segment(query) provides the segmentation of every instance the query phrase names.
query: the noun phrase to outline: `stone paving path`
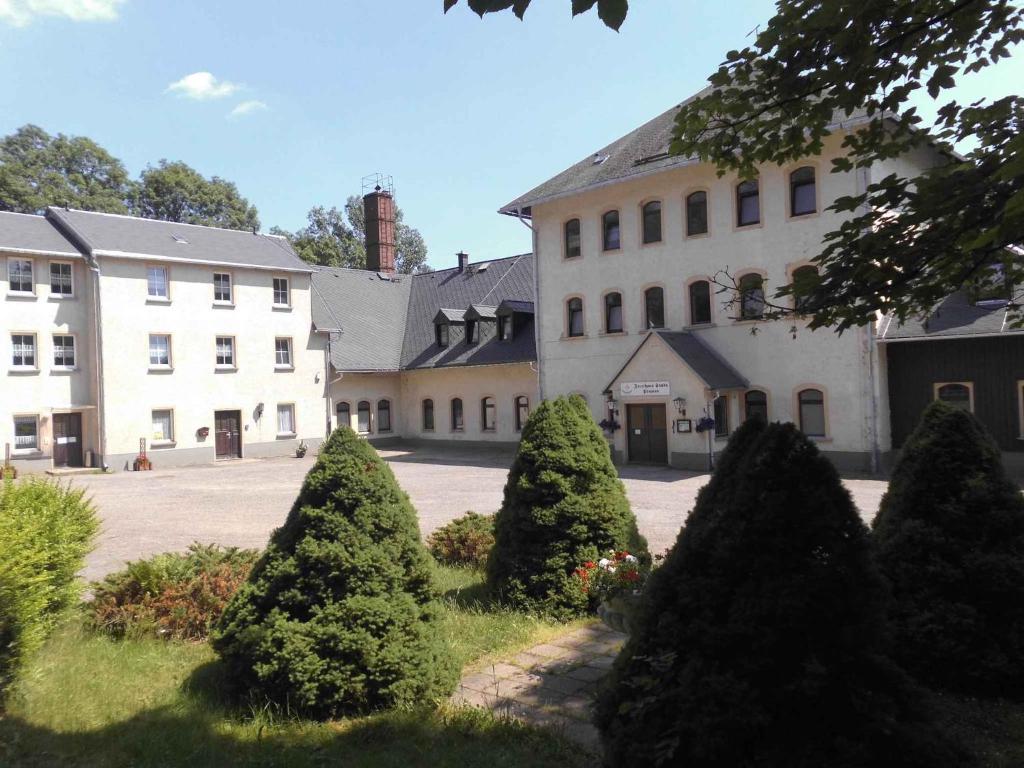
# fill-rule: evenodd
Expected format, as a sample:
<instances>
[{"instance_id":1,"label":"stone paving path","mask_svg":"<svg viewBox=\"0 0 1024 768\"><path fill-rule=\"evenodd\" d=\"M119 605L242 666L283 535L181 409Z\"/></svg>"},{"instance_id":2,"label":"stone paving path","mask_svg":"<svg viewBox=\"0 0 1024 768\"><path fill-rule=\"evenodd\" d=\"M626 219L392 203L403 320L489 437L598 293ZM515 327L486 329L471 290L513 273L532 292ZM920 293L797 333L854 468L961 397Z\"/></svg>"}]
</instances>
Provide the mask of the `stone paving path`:
<instances>
[{"instance_id":1,"label":"stone paving path","mask_svg":"<svg viewBox=\"0 0 1024 768\"><path fill-rule=\"evenodd\" d=\"M553 727L562 731L565 736L594 753L599 751L598 732L591 722L593 702L598 683L607 673L627 637L600 624L595 624L571 632L547 643L535 646L507 661L493 664L464 676L452 699L454 703L482 707L500 715L514 717L532 724Z\"/></svg>"}]
</instances>

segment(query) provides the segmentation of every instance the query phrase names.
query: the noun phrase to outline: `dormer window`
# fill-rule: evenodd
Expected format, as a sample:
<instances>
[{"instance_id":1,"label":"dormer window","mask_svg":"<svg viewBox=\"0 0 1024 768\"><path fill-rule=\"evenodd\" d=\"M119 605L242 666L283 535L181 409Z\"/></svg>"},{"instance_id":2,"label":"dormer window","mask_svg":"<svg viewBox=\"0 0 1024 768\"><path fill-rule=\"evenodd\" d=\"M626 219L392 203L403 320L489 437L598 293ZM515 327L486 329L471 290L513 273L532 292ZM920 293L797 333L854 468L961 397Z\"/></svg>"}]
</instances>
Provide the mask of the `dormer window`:
<instances>
[{"instance_id":1,"label":"dormer window","mask_svg":"<svg viewBox=\"0 0 1024 768\"><path fill-rule=\"evenodd\" d=\"M447 348L450 343L450 328L448 324L436 324L436 337L437 345L442 348Z\"/></svg>"},{"instance_id":2,"label":"dormer window","mask_svg":"<svg viewBox=\"0 0 1024 768\"><path fill-rule=\"evenodd\" d=\"M466 338L467 344L477 344L479 340L479 323L475 320L466 320Z\"/></svg>"},{"instance_id":3,"label":"dormer window","mask_svg":"<svg viewBox=\"0 0 1024 768\"><path fill-rule=\"evenodd\" d=\"M500 341L510 341L513 337L513 317L510 313L499 317L498 328L498 336Z\"/></svg>"}]
</instances>

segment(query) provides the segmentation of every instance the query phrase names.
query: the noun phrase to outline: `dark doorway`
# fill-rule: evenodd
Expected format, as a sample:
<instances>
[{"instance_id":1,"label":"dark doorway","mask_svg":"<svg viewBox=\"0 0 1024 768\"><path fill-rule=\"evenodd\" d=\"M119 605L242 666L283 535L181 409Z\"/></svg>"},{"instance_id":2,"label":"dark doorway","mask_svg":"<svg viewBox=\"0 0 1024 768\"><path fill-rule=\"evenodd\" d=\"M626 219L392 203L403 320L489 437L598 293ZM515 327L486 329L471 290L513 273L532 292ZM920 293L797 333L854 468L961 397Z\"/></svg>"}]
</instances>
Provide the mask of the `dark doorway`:
<instances>
[{"instance_id":1,"label":"dark doorway","mask_svg":"<svg viewBox=\"0 0 1024 768\"><path fill-rule=\"evenodd\" d=\"M668 448L665 405L627 405L628 461L640 463L668 464Z\"/></svg>"},{"instance_id":2,"label":"dark doorway","mask_svg":"<svg viewBox=\"0 0 1024 768\"><path fill-rule=\"evenodd\" d=\"M82 418L80 413L72 413L68 414L53 414L53 462L55 467L83 467L82 434Z\"/></svg>"},{"instance_id":3,"label":"dark doorway","mask_svg":"<svg viewBox=\"0 0 1024 768\"><path fill-rule=\"evenodd\" d=\"M240 428L241 420L240 411L216 411L215 416L215 435L216 459L241 458L241 437Z\"/></svg>"}]
</instances>

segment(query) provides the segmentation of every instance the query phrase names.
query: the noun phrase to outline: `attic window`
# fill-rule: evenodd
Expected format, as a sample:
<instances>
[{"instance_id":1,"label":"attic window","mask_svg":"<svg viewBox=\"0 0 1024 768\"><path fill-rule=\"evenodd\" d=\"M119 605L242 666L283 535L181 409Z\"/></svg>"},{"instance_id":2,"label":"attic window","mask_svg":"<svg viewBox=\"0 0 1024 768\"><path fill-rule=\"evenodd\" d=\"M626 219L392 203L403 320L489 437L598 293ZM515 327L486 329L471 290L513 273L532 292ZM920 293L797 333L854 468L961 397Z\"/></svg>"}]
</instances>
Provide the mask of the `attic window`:
<instances>
[{"instance_id":1,"label":"attic window","mask_svg":"<svg viewBox=\"0 0 1024 768\"><path fill-rule=\"evenodd\" d=\"M450 341L450 330L448 324L438 324L436 327L436 335L437 345L442 348L448 348Z\"/></svg>"},{"instance_id":2,"label":"attic window","mask_svg":"<svg viewBox=\"0 0 1024 768\"><path fill-rule=\"evenodd\" d=\"M479 323L474 320L466 320L466 340L467 344L476 344L479 340Z\"/></svg>"},{"instance_id":3,"label":"attic window","mask_svg":"<svg viewBox=\"0 0 1024 768\"><path fill-rule=\"evenodd\" d=\"M488 267L489 267L489 263L485 262L486 263L479 264L477 267L477 272L482 272L487 271Z\"/></svg>"},{"instance_id":4,"label":"attic window","mask_svg":"<svg viewBox=\"0 0 1024 768\"><path fill-rule=\"evenodd\" d=\"M182 236L172 233L171 236L174 241L181 244L189 244L188 240Z\"/></svg>"},{"instance_id":5,"label":"attic window","mask_svg":"<svg viewBox=\"0 0 1024 768\"><path fill-rule=\"evenodd\" d=\"M498 319L498 338L502 341L510 341L513 337L513 316L510 314L500 315Z\"/></svg>"}]
</instances>

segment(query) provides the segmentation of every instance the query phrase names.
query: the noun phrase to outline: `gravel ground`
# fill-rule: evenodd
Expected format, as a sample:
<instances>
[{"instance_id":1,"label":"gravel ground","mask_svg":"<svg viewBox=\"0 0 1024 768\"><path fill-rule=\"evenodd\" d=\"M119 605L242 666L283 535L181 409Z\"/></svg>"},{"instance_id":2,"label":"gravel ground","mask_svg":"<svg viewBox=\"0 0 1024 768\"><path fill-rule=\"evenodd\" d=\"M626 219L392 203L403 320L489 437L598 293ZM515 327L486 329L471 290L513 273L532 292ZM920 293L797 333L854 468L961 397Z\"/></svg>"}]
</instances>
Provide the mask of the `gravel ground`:
<instances>
[{"instance_id":1,"label":"gravel ground","mask_svg":"<svg viewBox=\"0 0 1024 768\"><path fill-rule=\"evenodd\" d=\"M76 475L70 482L87 490L94 500L103 523L97 549L89 557L83 576L93 580L121 567L126 561L161 552L184 549L193 541L262 548L272 530L283 522L313 457L291 458L235 461L206 466L137 473L121 472L109 475ZM511 457L507 452L421 449L381 451L419 512L421 529L424 535L469 509L486 514L498 510ZM642 533L648 538L653 552L661 552L672 544L708 475L655 467L624 467L621 474ZM886 484L878 479L854 479L845 481L866 521L874 515Z\"/></svg>"}]
</instances>

